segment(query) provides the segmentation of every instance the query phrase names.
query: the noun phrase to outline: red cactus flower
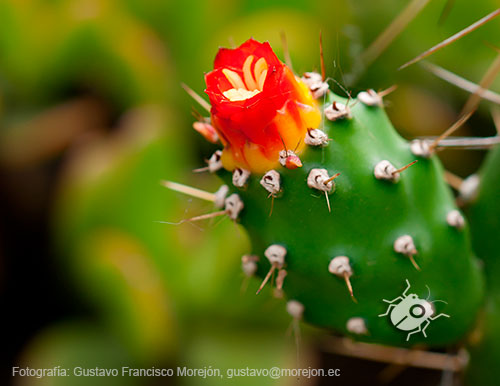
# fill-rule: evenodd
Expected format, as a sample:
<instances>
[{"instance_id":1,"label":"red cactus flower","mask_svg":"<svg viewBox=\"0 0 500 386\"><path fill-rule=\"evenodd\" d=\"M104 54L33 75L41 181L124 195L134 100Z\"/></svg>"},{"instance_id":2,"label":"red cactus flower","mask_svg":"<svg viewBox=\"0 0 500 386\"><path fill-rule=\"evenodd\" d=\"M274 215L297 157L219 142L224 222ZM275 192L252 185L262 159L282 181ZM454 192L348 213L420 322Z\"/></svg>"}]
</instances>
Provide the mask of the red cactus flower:
<instances>
[{"instance_id":1,"label":"red cactus flower","mask_svg":"<svg viewBox=\"0 0 500 386\"><path fill-rule=\"evenodd\" d=\"M222 161L225 168L231 170L237 167L260 173L279 166L279 152L285 148L300 153L304 143L303 139L308 129L316 128L320 125L321 115L316 103L308 87L284 64L276 56L268 43L261 43L250 39L235 49L220 49L215 59L214 70L204 76L207 87L205 91L208 95L211 103L211 121L224 146Z\"/></svg>"}]
</instances>

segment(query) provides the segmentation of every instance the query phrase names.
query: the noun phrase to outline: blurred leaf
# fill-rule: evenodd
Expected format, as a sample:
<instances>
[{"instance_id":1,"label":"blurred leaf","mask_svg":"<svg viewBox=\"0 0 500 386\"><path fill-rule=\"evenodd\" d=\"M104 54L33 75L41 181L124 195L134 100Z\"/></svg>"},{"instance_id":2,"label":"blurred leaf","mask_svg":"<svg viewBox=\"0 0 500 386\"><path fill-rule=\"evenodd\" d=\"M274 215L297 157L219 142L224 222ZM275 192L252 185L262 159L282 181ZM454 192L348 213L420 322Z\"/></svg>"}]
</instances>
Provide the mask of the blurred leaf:
<instances>
[{"instance_id":1,"label":"blurred leaf","mask_svg":"<svg viewBox=\"0 0 500 386\"><path fill-rule=\"evenodd\" d=\"M86 369L105 368L111 369L116 368L120 369L122 365L130 366L135 362L127 355L122 346L105 331L84 323L66 322L68 323L55 325L42 331L29 343L16 366L23 368L28 367L36 369L50 369L59 366L63 369L69 369L68 377L46 377L42 378L32 377L16 377L13 384L27 386L35 385L40 386L83 386L89 384L89 377L73 376L73 369L79 367ZM92 385L101 386L125 386L142 385L141 378L125 377L113 377L92 377Z\"/></svg>"},{"instance_id":2,"label":"blurred leaf","mask_svg":"<svg viewBox=\"0 0 500 386\"><path fill-rule=\"evenodd\" d=\"M164 47L150 28L127 14L116 0L82 0L54 2L31 0L23 4L10 0L0 5L0 36L10 37L0 40L0 67L6 79L5 87L16 100L40 102L51 101L73 89L90 90L96 95L111 99L121 109L142 103L164 103L172 96L171 69Z\"/></svg>"},{"instance_id":3,"label":"blurred leaf","mask_svg":"<svg viewBox=\"0 0 500 386\"><path fill-rule=\"evenodd\" d=\"M26 119L26 113L21 122L6 123L4 129L0 131L0 161L3 167L13 170L36 166L55 158L67 147L83 134L87 135L94 134L104 127L105 114L101 105L95 100L81 98L64 103L43 111Z\"/></svg>"},{"instance_id":4,"label":"blurred leaf","mask_svg":"<svg viewBox=\"0 0 500 386\"><path fill-rule=\"evenodd\" d=\"M315 367L306 349L306 345L302 342L300 347L302 351L301 362L297 360L297 348L292 337L286 336L284 330L253 330L247 329L243 331L229 327L221 330L221 326L213 325L205 329L200 328L194 331L193 337L184 354L185 363L189 363L189 367L202 368L210 366L221 370L222 375L228 370L236 371L242 369L270 369L275 366L282 369ZM183 383L187 385L214 385L237 384L242 386L249 385L255 385L256 381L260 385L278 385L301 384L304 378L284 377L280 379L273 379L269 376L254 377L250 376L243 376L231 378L225 376L224 378L216 377L208 377L204 379L193 377L184 378Z\"/></svg>"}]
</instances>

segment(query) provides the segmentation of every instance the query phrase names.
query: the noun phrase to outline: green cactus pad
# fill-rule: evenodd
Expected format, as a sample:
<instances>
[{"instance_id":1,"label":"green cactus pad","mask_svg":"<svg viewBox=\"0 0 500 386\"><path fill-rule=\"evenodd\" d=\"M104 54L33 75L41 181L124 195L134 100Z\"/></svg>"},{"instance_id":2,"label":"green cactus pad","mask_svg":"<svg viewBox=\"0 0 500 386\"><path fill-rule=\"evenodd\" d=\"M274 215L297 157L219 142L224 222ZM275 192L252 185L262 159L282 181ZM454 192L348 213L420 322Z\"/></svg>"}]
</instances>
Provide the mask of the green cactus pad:
<instances>
[{"instance_id":1,"label":"green cactus pad","mask_svg":"<svg viewBox=\"0 0 500 386\"><path fill-rule=\"evenodd\" d=\"M300 156L304 167L292 170L279 168L281 191L273 199L260 183L262 175L251 175L243 188L236 188L232 183L231 173L223 169L218 173L230 188L229 194L237 193L245 205L238 219L249 233L254 255L259 256L257 275L264 277L271 268L264 250L276 243L287 249L283 268L286 272L283 289L287 297L304 304L304 321L367 341L396 345L410 345L422 343L434 346L456 342L471 328L482 300L483 288L481 273L471 251L467 224L450 225L447 220L449 213L456 210L453 198L444 181L441 165L435 155L428 159L413 155L409 143L397 134L382 107L378 105L369 106L357 100L348 101L328 92L324 106L330 106L334 101L350 105L351 117L331 121L325 118L321 128L331 139L325 147L308 147ZM427 339L422 333L414 333L407 342L407 332L396 328L387 316L379 317L389 306L383 299L391 300L401 295L406 287L406 279L412 285L407 294L417 294L420 299L443 300L449 304L435 303L436 314L445 313L451 317L431 321L427 329ZM310 188L307 183L309 172L315 168L326 169L329 175L341 173L335 180L335 189L329 196L331 212L327 208L325 192ZM374 168L381 160L388 160L397 169L417 159L418 163L401 172L399 181L381 180L374 177ZM344 277L329 273L329 264L335 256L348 256L352 273L349 278L356 299L350 297ZM413 257L420 270L413 265L408 256L394 251L395 239L405 235L411 236L417 252ZM346 327L351 318L361 318L361 328Z\"/></svg>"},{"instance_id":2,"label":"green cactus pad","mask_svg":"<svg viewBox=\"0 0 500 386\"><path fill-rule=\"evenodd\" d=\"M471 228L472 240L475 251L478 255L485 263L486 267L485 273L488 285L496 293L500 293L500 280L497 279L500 272L500 250L498 246L498 238L500 230L500 206L498 202L500 195L500 147L497 147L490 152L481 169L480 174L480 182L476 193L477 197L468 210L468 216L473 227Z\"/></svg>"},{"instance_id":3,"label":"green cactus pad","mask_svg":"<svg viewBox=\"0 0 500 386\"><path fill-rule=\"evenodd\" d=\"M500 332L499 328L500 322L500 282L498 278L500 271L500 251L497 242L500 231L500 207L497 202L500 195L500 146L490 151L479 173L479 185L474 195L476 196L467 211L470 221L473 246L478 256L484 261L486 281L488 289L486 306L483 315L474 335L469 345L469 350L471 359L466 375L466 384L471 385L482 385L486 386L497 385L500 374L498 367L500 359Z\"/></svg>"}]
</instances>

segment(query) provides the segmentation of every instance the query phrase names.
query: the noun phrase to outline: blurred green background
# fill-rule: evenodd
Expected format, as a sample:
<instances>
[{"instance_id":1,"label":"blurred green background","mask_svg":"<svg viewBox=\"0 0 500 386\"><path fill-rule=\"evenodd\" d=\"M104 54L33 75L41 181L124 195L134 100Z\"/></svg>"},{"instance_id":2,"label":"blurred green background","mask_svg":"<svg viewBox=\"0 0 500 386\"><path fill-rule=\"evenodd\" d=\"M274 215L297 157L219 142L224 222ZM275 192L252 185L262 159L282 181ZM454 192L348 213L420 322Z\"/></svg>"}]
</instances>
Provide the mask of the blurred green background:
<instances>
[{"instance_id":1,"label":"blurred green background","mask_svg":"<svg viewBox=\"0 0 500 386\"><path fill-rule=\"evenodd\" d=\"M219 46L238 45L250 37L269 41L283 60L282 34L286 36L294 69L298 74L319 68L318 32L322 30L327 73L353 92L368 88L381 90L397 83L398 89L388 97L387 111L401 134L407 138L440 134L456 119L469 94L427 73L419 64L398 72L398 66L497 8L498 0L455 1L431 0L398 37L370 66L361 59L366 48L411 1L404 0L295 0L277 1L251 0L183 1L147 0L1 0L0 9L0 283L2 298L2 384L89 385L88 378L10 378L11 366L48 367L140 367L211 366L220 368L322 366L314 342L321 332L306 329L299 363L293 338L285 334L291 320L284 310L284 300L273 299L268 291L257 297L253 295L257 281L248 282L249 291L241 291L244 279L240 269L240 256L249 251L246 236L229 221L211 222L197 226L163 224L213 210L212 205L165 190L158 182L167 178L213 191L218 187L215 177L191 173L213 149L192 128L192 108L202 111L180 87L182 81L203 95L204 73L209 71ZM477 83L497 54L492 46L500 47L500 20L494 20L469 36L430 57L430 61ZM464 178L477 169L485 153L479 151L441 151L445 167ZM219 379L169 378L92 378L92 385L221 384ZM478 112L457 134L483 136L495 134L488 104L482 104ZM323 381L291 378L276 380L261 378L258 384L317 384ZM239 378L237 384L255 384L255 378ZM499 79L491 88L500 90Z\"/></svg>"}]
</instances>

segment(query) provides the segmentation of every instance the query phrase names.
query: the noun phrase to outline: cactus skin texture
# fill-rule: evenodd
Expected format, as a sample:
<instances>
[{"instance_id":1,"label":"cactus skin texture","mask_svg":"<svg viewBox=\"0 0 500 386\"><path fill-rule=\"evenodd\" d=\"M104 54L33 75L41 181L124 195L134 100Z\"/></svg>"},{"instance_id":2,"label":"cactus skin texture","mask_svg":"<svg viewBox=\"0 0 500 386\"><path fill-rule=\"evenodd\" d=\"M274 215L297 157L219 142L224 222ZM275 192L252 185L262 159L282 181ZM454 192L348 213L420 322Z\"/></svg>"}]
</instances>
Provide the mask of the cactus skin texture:
<instances>
[{"instance_id":1,"label":"cactus skin texture","mask_svg":"<svg viewBox=\"0 0 500 386\"><path fill-rule=\"evenodd\" d=\"M452 226L448 222L449 213L456 210L452 195L444 181L441 165L435 155L427 158L414 155L410 144L395 131L384 110L381 96L372 90L359 94L357 99L349 101L330 92L320 75L308 73L303 79L318 102L323 121L317 126L332 140L323 142L323 146L306 146L298 151L299 161L280 163L290 167L271 166L280 176L280 189L273 196L260 184L264 174L257 169L247 178L235 182L233 171L220 168L217 173L229 187L228 198L237 193L244 205L237 219L248 232L252 245L252 254L258 257L256 274L264 278L270 271L271 265L265 253L268 247L277 244L286 249L284 264L274 262L278 270L276 285L282 284L287 298L304 305L299 317L308 322L366 341L405 346L421 343L431 346L440 346L459 341L472 326L482 301L483 287L481 272L471 251L468 225ZM392 324L388 316L380 317L389 306L383 299L394 299L402 294L407 280L412 284L408 294L417 294L420 299L443 300L449 304L434 303L435 315L442 313L450 315L431 322L427 329L427 338L421 333L415 333L407 340L408 331L401 331ZM309 173L315 168L327 170L329 176L341 173L331 184L330 213L324 192L308 186ZM330 273L330 263L336 256L347 256L349 260L348 272L343 276ZM411 253L406 254L395 252L395 241L402 236L411 236L415 248L404 243ZM391 161L392 169L383 168L382 173L389 171L389 180L375 178L374 169L383 160ZM390 173L417 159L419 163L399 173ZM283 145L290 151L295 143L288 138ZM350 296L347 286L348 278L352 285L355 299ZM252 105L250 100L244 114L250 114ZM236 169L234 173L240 176L249 172ZM213 113L218 107L211 98ZM307 143L308 132L300 141ZM265 287L271 287L272 278Z\"/></svg>"},{"instance_id":2,"label":"cactus skin texture","mask_svg":"<svg viewBox=\"0 0 500 386\"><path fill-rule=\"evenodd\" d=\"M485 273L488 290L488 299L477 332L472 337L469 349L470 357L470 363L465 377L467 385L478 385L489 386L497 385L500 377L500 370L498 366L500 362L500 282L499 278L500 272L500 250L498 246L498 236L500 232L500 207L497 202L500 195L500 147L498 146L490 151L479 173L480 179L476 198L467 211L471 225L471 230L473 246L479 258L483 260L485 267Z\"/></svg>"},{"instance_id":3,"label":"cactus skin texture","mask_svg":"<svg viewBox=\"0 0 500 386\"><path fill-rule=\"evenodd\" d=\"M491 150L482 167L480 173L480 182L476 194L476 198L468 209L468 216L472 225L471 230L472 239L474 250L477 254L484 262L486 267L485 272L487 284L491 292L500 294L500 281L497 276L500 272L500 249L498 243L498 237L500 233L500 205L497 203L500 196L500 147Z\"/></svg>"}]
</instances>

